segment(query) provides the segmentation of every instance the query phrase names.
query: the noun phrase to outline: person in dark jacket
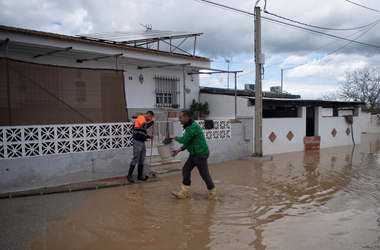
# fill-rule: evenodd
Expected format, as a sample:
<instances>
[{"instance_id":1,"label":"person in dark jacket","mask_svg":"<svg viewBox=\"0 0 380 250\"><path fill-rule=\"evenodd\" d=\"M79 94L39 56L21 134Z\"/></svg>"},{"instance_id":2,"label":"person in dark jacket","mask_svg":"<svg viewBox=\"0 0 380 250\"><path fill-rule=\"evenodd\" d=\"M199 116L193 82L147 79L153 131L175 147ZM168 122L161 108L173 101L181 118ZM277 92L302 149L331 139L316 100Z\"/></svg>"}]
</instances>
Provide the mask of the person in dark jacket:
<instances>
[{"instance_id":1,"label":"person in dark jacket","mask_svg":"<svg viewBox=\"0 0 380 250\"><path fill-rule=\"evenodd\" d=\"M208 166L209 148L202 130L198 123L193 121L190 117L190 112L186 110L179 112L179 120L185 129L185 133L182 137L171 135L168 138L173 139L180 143L184 145L178 149L173 151L173 158L180 152L186 150L189 152L189 156L187 160L182 169L183 181L181 187L181 191L177 192L173 191L172 194L178 198L186 198L190 188L191 182L191 172L196 165L200 174L207 187L209 194L208 199L216 200L217 198L216 189L210 174Z\"/></svg>"},{"instance_id":2,"label":"person in dark jacket","mask_svg":"<svg viewBox=\"0 0 380 250\"><path fill-rule=\"evenodd\" d=\"M147 129L151 127L154 124L155 120L153 111L147 111L145 114L138 116L134 126L133 137L133 157L129 169L128 173L127 178L129 182L134 182L132 175L136 164L138 163L138 175L137 179L142 181L146 181L146 178L143 177L143 172L144 164L146 153L146 148L145 141L149 138L153 139L153 136L149 136L147 133Z\"/></svg>"}]
</instances>

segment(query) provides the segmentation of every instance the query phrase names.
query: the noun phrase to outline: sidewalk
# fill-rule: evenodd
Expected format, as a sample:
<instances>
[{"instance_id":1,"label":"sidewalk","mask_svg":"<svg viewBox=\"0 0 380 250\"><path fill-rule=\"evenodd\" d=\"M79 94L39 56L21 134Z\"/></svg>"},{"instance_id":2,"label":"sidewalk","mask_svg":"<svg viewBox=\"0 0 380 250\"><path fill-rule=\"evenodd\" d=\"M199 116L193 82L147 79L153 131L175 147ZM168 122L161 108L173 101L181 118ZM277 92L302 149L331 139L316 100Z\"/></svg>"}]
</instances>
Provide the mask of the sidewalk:
<instances>
[{"instance_id":1,"label":"sidewalk","mask_svg":"<svg viewBox=\"0 0 380 250\"><path fill-rule=\"evenodd\" d=\"M44 195L60 193L65 193L81 191L90 190L94 190L102 188L119 186L130 185L138 183L142 183L142 181L137 181L137 176L134 176L135 182L133 183L128 182L125 176L121 177L117 177L97 180L76 183L58 186L51 187L47 187L38 189L23 191L6 193L0 194L0 199L4 199L11 198L31 196ZM155 182L160 180L155 178L153 179L149 179L148 182Z\"/></svg>"}]
</instances>

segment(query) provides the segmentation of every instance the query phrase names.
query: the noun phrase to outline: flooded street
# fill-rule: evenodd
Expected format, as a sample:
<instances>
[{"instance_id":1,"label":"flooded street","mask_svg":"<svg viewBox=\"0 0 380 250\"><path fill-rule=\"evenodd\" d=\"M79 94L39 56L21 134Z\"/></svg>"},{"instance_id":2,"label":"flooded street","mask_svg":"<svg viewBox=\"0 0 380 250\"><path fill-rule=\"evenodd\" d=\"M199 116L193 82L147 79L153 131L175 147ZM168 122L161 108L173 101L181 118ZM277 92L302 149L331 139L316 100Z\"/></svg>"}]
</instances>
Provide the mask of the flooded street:
<instances>
[{"instance_id":1,"label":"flooded street","mask_svg":"<svg viewBox=\"0 0 380 250\"><path fill-rule=\"evenodd\" d=\"M172 190L179 191L181 182L181 175L165 177L157 181L104 189L94 191L66 218L54 222L29 245L28 249L145 249L327 249L380 249L380 138L372 135L363 135L362 144L355 147L349 146L273 155L273 161L261 162L246 160L239 160L210 164L210 171L216 185L219 199L215 201L207 201L208 192L196 169L192 173L192 184L189 194L190 199L178 200L171 195Z\"/></svg>"}]
</instances>

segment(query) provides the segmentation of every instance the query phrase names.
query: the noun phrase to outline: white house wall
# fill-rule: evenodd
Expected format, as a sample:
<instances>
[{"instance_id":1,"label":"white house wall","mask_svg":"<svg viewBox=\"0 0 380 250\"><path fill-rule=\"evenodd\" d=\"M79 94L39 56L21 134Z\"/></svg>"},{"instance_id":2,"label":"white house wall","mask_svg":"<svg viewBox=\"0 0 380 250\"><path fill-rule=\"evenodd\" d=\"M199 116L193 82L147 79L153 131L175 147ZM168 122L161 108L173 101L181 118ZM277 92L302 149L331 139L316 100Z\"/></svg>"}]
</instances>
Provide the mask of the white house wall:
<instances>
[{"instance_id":1,"label":"white house wall","mask_svg":"<svg viewBox=\"0 0 380 250\"><path fill-rule=\"evenodd\" d=\"M338 116L334 117L330 116L323 116L322 107L316 107L315 117L316 121L315 128L315 135L321 137L320 142L320 147L325 148L338 146L351 145L353 144L352 135L352 128L350 124L346 120L345 116ZM353 116L353 132L355 144L360 144L361 132L361 108L357 108L357 116ZM349 134L346 133L347 129L349 129ZM334 128L336 132L334 137L334 130Z\"/></svg>"},{"instance_id":2,"label":"white house wall","mask_svg":"<svg viewBox=\"0 0 380 250\"><path fill-rule=\"evenodd\" d=\"M380 133L380 120L378 116L379 115L373 115L370 113L366 112L362 112L361 115L362 116L361 123L361 129L362 133Z\"/></svg>"},{"instance_id":3,"label":"white house wall","mask_svg":"<svg viewBox=\"0 0 380 250\"><path fill-rule=\"evenodd\" d=\"M262 138L263 142L263 155L279 153L298 151L304 150L304 138L306 135L306 107L299 107L302 111L302 117L292 118L264 118L262 122L263 130ZM351 127L346 121L345 117L332 117L332 109L324 109L321 107L316 107L315 130L315 136L321 136L320 148L348 145L352 145ZM235 118L235 97L233 96L210 94L200 93L200 102L208 101L209 105L210 114L204 117L207 119L213 119L217 117L223 117L223 119L228 119ZM248 106L245 98L238 97L238 107L237 111L238 117L252 117L255 113L254 106ZM361 112L359 107L358 116L354 116L354 121L353 130L355 143L360 145L361 125ZM276 135L276 139L272 142L269 137L272 132ZM249 128L255 131L254 117ZM291 130L293 137L290 141L287 136ZM335 127L337 133L334 137L331 133ZM349 135L345 134L348 127L350 131ZM252 142L254 142L254 132L253 134ZM377 131L372 128L371 131Z\"/></svg>"},{"instance_id":4,"label":"white house wall","mask_svg":"<svg viewBox=\"0 0 380 250\"><path fill-rule=\"evenodd\" d=\"M156 104L155 81L154 77L157 75L162 76L175 77L180 79L178 86L180 106L179 109L183 109L184 107L183 103L184 99L183 75L182 71L166 69L157 69L149 68L140 70L136 69L130 69L125 72L125 80L126 92L127 108L130 109L138 108L147 109L152 109ZM191 81L191 77L186 74L186 89L190 89L190 93L185 93L186 97L186 108L189 108L190 104L193 99L198 99L199 85L198 86L199 81L194 77L192 78L197 80L195 81ZM140 74L144 76L144 80L142 84L139 82L139 78Z\"/></svg>"},{"instance_id":5,"label":"white house wall","mask_svg":"<svg viewBox=\"0 0 380 250\"><path fill-rule=\"evenodd\" d=\"M333 116L333 108L322 108L322 116Z\"/></svg>"},{"instance_id":6,"label":"white house wall","mask_svg":"<svg viewBox=\"0 0 380 250\"><path fill-rule=\"evenodd\" d=\"M4 39L8 38L13 42L25 42L41 46L43 45L63 48L72 46L75 50L108 54L112 55L123 53L123 56L127 57L173 64L181 64L190 63L192 66L210 68L210 62L205 60L199 60L184 56L174 56L130 49L126 49L113 46L107 46L89 43L36 35L6 31L0 31L0 39ZM154 109L156 102L154 75L177 77L181 80L178 85L180 93L180 109L184 108L184 91L183 70L179 70L158 68L147 68L139 70L136 65L125 64L119 59L118 69L125 70L125 86L127 106L128 109ZM58 53L51 56L45 56L34 58L35 54L21 53L10 51L8 54L9 58L19 60L36 63L70 67L87 68L116 69L116 58L112 62L99 60L95 61L86 61L78 64L75 58L60 57ZM192 99L198 100L199 88L199 75L188 76L186 72L186 88L190 89L190 93L186 93L186 109L190 106ZM144 81L142 85L139 79L140 74L144 75ZM0 57L6 57L4 50L0 52Z\"/></svg>"},{"instance_id":7,"label":"white house wall","mask_svg":"<svg viewBox=\"0 0 380 250\"><path fill-rule=\"evenodd\" d=\"M203 102L208 101L210 114L208 115L204 115L204 118L211 119L228 119L235 118L235 96L223 95L200 93L200 101ZM251 116L254 112L254 106L248 106L248 100L243 97L237 97L237 116Z\"/></svg>"},{"instance_id":8,"label":"white house wall","mask_svg":"<svg viewBox=\"0 0 380 250\"><path fill-rule=\"evenodd\" d=\"M345 117L322 117L320 123L319 135L321 136L320 147L323 148L339 146L349 145L353 144L351 131L352 133L351 125L347 123ZM354 139L356 144L360 144L361 138L360 121L360 117L354 117ZM335 138L332 133L335 128L336 132ZM348 128L350 132L347 136L346 131Z\"/></svg>"},{"instance_id":9,"label":"white house wall","mask_svg":"<svg viewBox=\"0 0 380 250\"><path fill-rule=\"evenodd\" d=\"M304 150L304 146L303 139L305 135L306 131L306 120L305 115L303 117L293 118L269 118L263 119L262 125L263 129L263 138L262 136L263 144L263 154L267 155L288 152L300 151ZM269 138L272 132L276 135L276 139L272 142ZM290 131L293 135L293 139L292 137L290 141L287 136Z\"/></svg>"}]
</instances>

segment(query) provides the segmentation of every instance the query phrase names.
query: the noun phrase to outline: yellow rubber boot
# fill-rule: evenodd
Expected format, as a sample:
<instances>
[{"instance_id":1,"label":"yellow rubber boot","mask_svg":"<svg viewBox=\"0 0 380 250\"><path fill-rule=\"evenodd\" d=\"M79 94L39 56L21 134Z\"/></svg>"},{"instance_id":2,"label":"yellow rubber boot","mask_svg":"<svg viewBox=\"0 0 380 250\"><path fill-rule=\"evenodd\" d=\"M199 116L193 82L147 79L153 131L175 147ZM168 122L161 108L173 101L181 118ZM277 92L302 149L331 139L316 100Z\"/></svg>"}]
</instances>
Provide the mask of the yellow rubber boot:
<instances>
[{"instance_id":1,"label":"yellow rubber boot","mask_svg":"<svg viewBox=\"0 0 380 250\"><path fill-rule=\"evenodd\" d=\"M211 190L209 190L209 195L208 200L217 200L217 197L216 188L215 188Z\"/></svg>"},{"instance_id":2,"label":"yellow rubber boot","mask_svg":"<svg viewBox=\"0 0 380 250\"><path fill-rule=\"evenodd\" d=\"M183 184L181 186L181 190L178 192L172 191L172 194L178 198L180 199L187 198L187 195L189 191L190 187L191 186L187 186Z\"/></svg>"}]
</instances>

